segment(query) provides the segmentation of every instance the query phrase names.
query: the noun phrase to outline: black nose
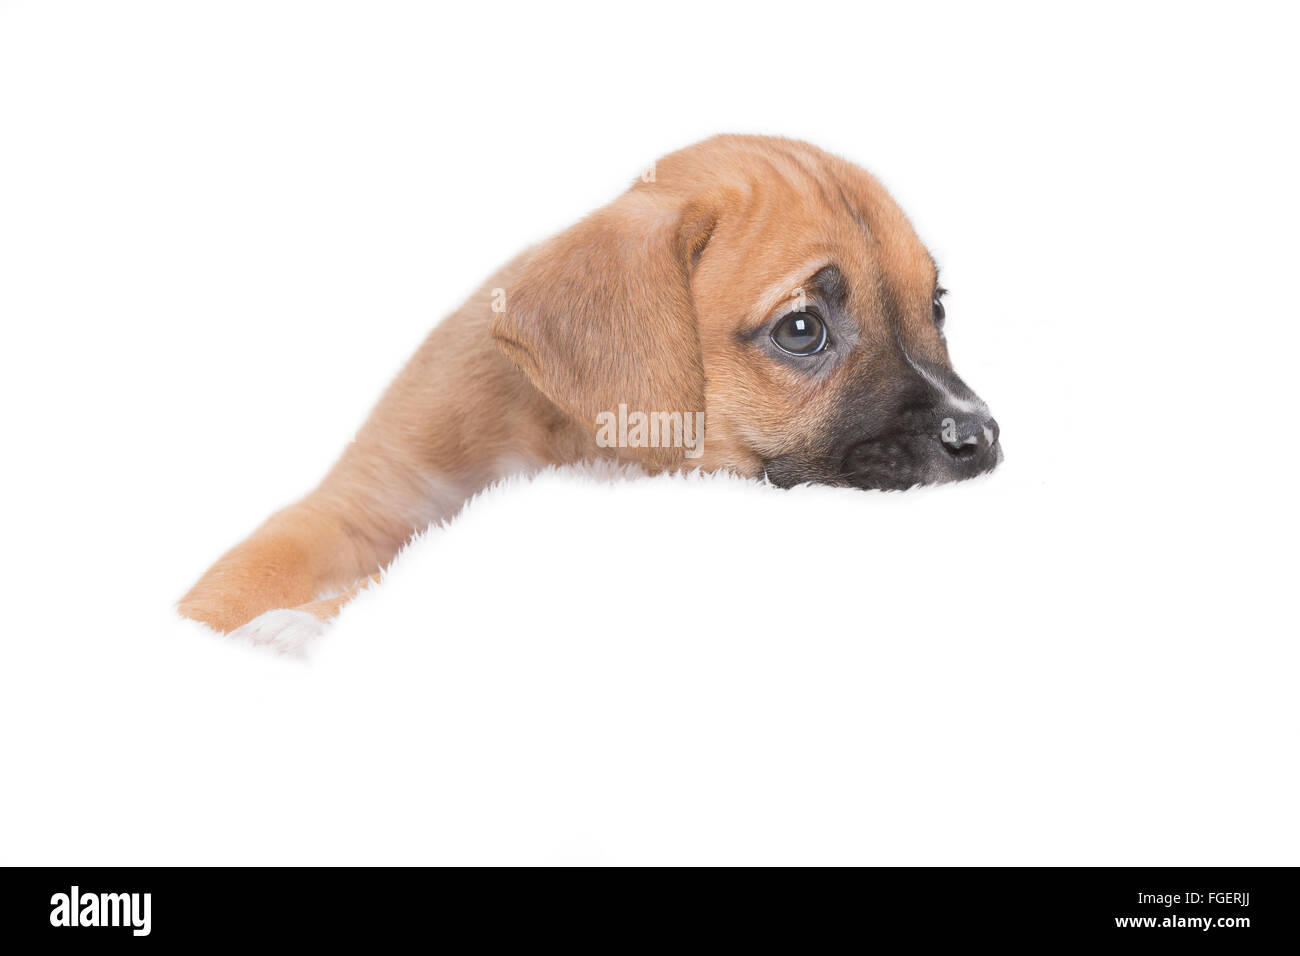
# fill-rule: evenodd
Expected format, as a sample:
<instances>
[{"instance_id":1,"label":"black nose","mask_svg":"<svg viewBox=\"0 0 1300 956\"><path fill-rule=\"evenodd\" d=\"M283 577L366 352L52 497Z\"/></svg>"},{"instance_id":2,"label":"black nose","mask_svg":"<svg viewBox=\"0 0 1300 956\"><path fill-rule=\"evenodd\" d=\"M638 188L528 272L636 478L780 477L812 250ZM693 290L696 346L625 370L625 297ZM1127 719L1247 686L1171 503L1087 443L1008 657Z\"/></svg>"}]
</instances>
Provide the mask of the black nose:
<instances>
[{"instance_id":1,"label":"black nose","mask_svg":"<svg viewBox=\"0 0 1300 956\"><path fill-rule=\"evenodd\" d=\"M998 424L993 418L980 415L954 415L943 419L940 428L941 443L951 455L960 460L974 459L982 456L997 443L1000 433Z\"/></svg>"}]
</instances>

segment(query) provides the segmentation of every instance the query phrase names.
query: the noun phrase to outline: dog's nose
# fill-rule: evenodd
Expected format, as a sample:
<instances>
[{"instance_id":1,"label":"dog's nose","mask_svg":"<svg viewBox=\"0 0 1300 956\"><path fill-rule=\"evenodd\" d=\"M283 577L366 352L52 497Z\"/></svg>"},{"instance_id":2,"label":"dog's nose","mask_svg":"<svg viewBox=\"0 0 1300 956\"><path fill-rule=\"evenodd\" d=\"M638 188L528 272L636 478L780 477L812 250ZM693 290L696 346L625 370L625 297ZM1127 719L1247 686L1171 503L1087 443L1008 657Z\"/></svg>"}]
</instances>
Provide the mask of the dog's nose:
<instances>
[{"instance_id":1,"label":"dog's nose","mask_svg":"<svg viewBox=\"0 0 1300 956\"><path fill-rule=\"evenodd\" d=\"M944 419L941 424L941 440L946 450L956 458L964 460L981 456L997 443L1000 433L996 420L990 417L967 415L959 417L953 416Z\"/></svg>"}]
</instances>

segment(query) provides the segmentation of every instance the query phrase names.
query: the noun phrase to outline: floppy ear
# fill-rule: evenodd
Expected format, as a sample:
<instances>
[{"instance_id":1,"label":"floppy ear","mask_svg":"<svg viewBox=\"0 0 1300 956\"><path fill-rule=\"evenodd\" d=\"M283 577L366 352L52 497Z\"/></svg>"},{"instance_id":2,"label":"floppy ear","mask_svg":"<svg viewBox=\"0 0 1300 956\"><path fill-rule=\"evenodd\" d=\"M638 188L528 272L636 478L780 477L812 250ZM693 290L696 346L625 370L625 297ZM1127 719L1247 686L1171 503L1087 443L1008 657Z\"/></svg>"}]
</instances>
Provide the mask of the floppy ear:
<instances>
[{"instance_id":1,"label":"floppy ear","mask_svg":"<svg viewBox=\"0 0 1300 956\"><path fill-rule=\"evenodd\" d=\"M708 238L712 223L699 209L637 187L538 248L507 292L505 311L493 317L490 333L501 349L550 400L584 424L593 425L600 412L616 412L621 403L631 411L704 412L704 375L689 279L690 270ZM650 454L663 459L679 459L681 449L656 449Z\"/></svg>"}]
</instances>

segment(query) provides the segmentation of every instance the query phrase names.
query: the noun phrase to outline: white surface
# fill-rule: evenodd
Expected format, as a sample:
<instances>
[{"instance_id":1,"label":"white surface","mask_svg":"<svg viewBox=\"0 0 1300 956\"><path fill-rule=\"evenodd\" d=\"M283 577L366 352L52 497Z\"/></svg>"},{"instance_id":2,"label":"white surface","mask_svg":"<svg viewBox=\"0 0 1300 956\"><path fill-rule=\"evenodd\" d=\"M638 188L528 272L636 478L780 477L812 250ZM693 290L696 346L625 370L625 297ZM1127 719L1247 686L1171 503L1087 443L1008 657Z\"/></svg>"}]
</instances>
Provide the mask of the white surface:
<instances>
[{"instance_id":1,"label":"white surface","mask_svg":"<svg viewBox=\"0 0 1300 956\"><path fill-rule=\"evenodd\" d=\"M1294 415L1296 158L1290 98L1298 80L1282 7L1195 14L1182 8L1003 9L684 5L436 9L420 4L0 5L0 398L6 413L2 566L7 608L0 676L0 862L45 864L419 862L1297 863ZM786 493L732 480L597 483L564 474L494 491L413 548L384 585L354 603L305 664L218 639L171 616L169 606L219 552L318 479L427 328L508 256L610 198L655 156L717 131L780 132L809 139L868 166L894 191L944 266L952 355L1001 423L1008 461L988 480L901 496L806 488Z\"/></svg>"}]
</instances>

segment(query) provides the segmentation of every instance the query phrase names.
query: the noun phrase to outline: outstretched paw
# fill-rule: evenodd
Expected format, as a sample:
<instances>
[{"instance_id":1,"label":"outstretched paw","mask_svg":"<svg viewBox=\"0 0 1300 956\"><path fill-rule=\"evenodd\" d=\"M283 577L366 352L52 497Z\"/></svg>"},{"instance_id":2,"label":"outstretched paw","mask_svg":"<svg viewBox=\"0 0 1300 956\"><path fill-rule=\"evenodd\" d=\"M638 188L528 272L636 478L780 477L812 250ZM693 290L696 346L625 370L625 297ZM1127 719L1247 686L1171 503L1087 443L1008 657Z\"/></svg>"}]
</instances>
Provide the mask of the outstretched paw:
<instances>
[{"instance_id":1,"label":"outstretched paw","mask_svg":"<svg viewBox=\"0 0 1300 956\"><path fill-rule=\"evenodd\" d=\"M307 647L311 642L325 633L327 624L312 613L297 609L273 609L262 614L230 633L231 637L247 639L253 643L269 647L279 653L300 656L304 654Z\"/></svg>"}]
</instances>

